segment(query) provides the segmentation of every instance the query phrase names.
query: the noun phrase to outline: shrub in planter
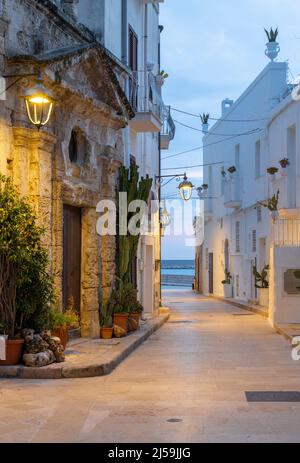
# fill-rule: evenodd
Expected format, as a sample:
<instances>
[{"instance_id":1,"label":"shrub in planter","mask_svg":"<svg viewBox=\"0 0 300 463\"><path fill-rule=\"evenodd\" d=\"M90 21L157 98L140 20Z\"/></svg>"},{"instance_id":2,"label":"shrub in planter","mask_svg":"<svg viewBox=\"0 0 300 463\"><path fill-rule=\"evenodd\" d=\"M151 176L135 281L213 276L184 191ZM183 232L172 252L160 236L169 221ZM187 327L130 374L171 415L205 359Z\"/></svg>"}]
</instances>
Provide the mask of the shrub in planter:
<instances>
[{"instance_id":1,"label":"shrub in planter","mask_svg":"<svg viewBox=\"0 0 300 463\"><path fill-rule=\"evenodd\" d=\"M225 269L225 278L222 282L222 283L224 287L224 297L227 298L231 298L232 296L232 287L231 282L232 278L231 274L228 269Z\"/></svg>"},{"instance_id":2,"label":"shrub in planter","mask_svg":"<svg viewBox=\"0 0 300 463\"><path fill-rule=\"evenodd\" d=\"M270 268L269 265L265 265L261 272L258 271L256 266L253 267L253 273L255 280L255 287L258 288L259 292L259 304L263 306L268 306L269 304L269 283L267 277L268 277L268 273Z\"/></svg>"},{"instance_id":3,"label":"shrub in planter","mask_svg":"<svg viewBox=\"0 0 300 463\"><path fill-rule=\"evenodd\" d=\"M22 349L22 342L20 334L23 328L30 328L39 331L48 327L49 321L50 304L55 300L52 279L48 272L48 258L47 251L42 247L41 240L43 233L43 228L37 226L35 214L25 198L21 198L12 183L11 179L0 174L0 322L2 326L1 334L8 335L7 350L14 344L9 341L18 341L12 348L17 345L21 357Z\"/></svg>"},{"instance_id":4,"label":"shrub in planter","mask_svg":"<svg viewBox=\"0 0 300 463\"><path fill-rule=\"evenodd\" d=\"M103 339L111 339L113 335L113 321L112 317L113 311L113 306L111 301L109 300L107 303L102 306L102 310L100 310L100 337Z\"/></svg>"},{"instance_id":5,"label":"shrub in planter","mask_svg":"<svg viewBox=\"0 0 300 463\"><path fill-rule=\"evenodd\" d=\"M67 344L69 340L69 328L78 328L79 324L79 316L74 310L70 309L62 313L55 310L50 312L50 327L52 336L60 338L61 343L65 350Z\"/></svg>"}]
</instances>

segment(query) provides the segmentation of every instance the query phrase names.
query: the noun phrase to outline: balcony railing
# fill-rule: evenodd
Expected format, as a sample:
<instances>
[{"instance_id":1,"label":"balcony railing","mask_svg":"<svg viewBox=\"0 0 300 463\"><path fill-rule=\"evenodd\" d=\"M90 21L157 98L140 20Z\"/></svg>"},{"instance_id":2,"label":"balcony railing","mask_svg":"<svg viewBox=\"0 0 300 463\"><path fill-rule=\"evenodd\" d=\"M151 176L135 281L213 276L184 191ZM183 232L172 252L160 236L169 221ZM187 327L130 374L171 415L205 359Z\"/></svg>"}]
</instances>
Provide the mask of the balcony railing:
<instances>
[{"instance_id":1,"label":"balcony railing","mask_svg":"<svg viewBox=\"0 0 300 463\"><path fill-rule=\"evenodd\" d=\"M129 79L129 100L136 114L135 118L131 122L132 127L139 132L160 132L164 121L165 113L165 107L162 100L161 93L161 88L157 83L156 78L152 72L137 71L132 73Z\"/></svg>"},{"instance_id":2,"label":"balcony railing","mask_svg":"<svg viewBox=\"0 0 300 463\"><path fill-rule=\"evenodd\" d=\"M274 246L283 247L300 247L300 219L277 219L273 224L273 242Z\"/></svg>"},{"instance_id":3,"label":"balcony railing","mask_svg":"<svg viewBox=\"0 0 300 463\"><path fill-rule=\"evenodd\" d=\"M225 207L230 208L237 208L241 207L240 190L240 185L239 178L235 173L234 175L226 180L224 184L224 203Z\"/></svg>"},{"instance_id":4,"label":"balcony railing","mask_svg":"<svg viewBox=\"0 0 300 463\"><path fill-rule=\"evenodd\" d=\"M176 129L175 124L171 115L171 110L170 106L164 106L163 124L160 136L161 142L161 149L169 149L169 145L170 143L174 138Z\"/></svg>"}]
</instances>

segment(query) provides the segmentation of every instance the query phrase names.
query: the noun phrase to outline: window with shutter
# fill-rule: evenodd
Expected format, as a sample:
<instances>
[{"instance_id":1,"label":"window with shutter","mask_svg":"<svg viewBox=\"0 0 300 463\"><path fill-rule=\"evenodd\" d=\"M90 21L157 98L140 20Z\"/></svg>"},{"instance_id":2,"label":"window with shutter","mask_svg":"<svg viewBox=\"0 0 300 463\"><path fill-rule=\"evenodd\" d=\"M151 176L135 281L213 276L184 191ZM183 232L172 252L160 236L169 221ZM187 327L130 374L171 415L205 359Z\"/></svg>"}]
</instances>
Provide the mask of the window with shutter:
<instances>
[{"instance_id":1,"label":"window with shutter","mask_svg":"<svg viewBox=\"0 0 300 463\"><path fill-rule=\"evenodd\" d=\"M138 77L137 73L138 69L138 38L136 34L133 29L129 26L128 44L129 52L129 67L133 73L129 80L129 92L130 102L135 112L138 106Z\"/></svg>"},{"instance_id":2,"label":"window with shutter","mask_svg":"<svg viewBox=\"0 0 300 463\"><path fill-rule=\"evenodd\" d=\"M240 253L241 252L240 241L240 223L238 220L235 225L235 230L236 246L236 253Z\"/></svg>"}]
</instances>

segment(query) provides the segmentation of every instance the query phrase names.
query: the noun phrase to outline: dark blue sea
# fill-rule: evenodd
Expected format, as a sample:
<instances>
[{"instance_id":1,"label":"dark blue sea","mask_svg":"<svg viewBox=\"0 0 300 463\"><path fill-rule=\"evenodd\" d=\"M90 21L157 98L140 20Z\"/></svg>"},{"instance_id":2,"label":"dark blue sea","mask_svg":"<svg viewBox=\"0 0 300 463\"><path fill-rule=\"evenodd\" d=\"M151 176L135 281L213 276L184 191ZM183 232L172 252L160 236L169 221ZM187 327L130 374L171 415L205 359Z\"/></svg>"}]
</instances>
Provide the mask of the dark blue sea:
<instances>
[{"instance_id":1,"label":"dark blue sea","mask_svg":"<svg viewBox=\"0 0 300 463\"><path fill-rule=\"evenodd\" d=\"M191 288L193 280L195 273L195 265L194 260L162 260L161 270L162 278L162 289L184 289Z\"/></svg>"}]
</instances>

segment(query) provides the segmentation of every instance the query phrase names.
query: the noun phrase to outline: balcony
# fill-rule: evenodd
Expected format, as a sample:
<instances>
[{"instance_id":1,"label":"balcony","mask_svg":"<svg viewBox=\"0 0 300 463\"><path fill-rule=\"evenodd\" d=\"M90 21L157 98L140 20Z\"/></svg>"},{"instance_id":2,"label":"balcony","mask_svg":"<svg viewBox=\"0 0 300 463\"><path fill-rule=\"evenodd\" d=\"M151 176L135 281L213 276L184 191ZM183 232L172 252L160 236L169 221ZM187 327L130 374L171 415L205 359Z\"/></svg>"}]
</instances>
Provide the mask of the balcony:
<instances>
[{"instance_id":1,"label":"balcony","mask_svg":"<svg viewBox=\"0 0 300 463\"><path fill-rule=\"evenodd\" d=\"M157 85L156 78L152 72L144 71L133 72L129 79L129 100L136 115L130 122L130 126L135 132L140 133L155 132L159 133L162 129L164 118L165 107L162 100L161 93L161 88Z\"/></svg>"},{"instance_id":2,"label":"balcony","mask_svg":"<svg viewBox=\"0 0 300 463\"><path fill-rule=\"evenodd\" d=\"M300 219L279 219L274 222L273 227L273 242L274 246L283 247L300 247Z\"/></svg>"},{"instance_id":3,"label":"balcony","mask_svg":"<svg viewBox=\"0 0 300 463\"><path fill-rule=\"evenodd\" d=\"M171 114L171 110L170 106L165 106L164 109L163 122L162 129L160 135L160 141L161 149L164 150L168 150L169 148L170 142L174 139L175 135L176 128L173 120Z\"/></svg>"},{"instance_id":4,"label":"balcony","mask_svg":"<svg viewBox=\"0 0 300 463\"><path fill-rule=\"evenodd\" d=\"M237 209L241 207L242 203L240 197L240 184L238 176L234 175L227 179L226 180L224 184L224 205L226 208L230 208Z\"/></svg>"}]
</instances>

